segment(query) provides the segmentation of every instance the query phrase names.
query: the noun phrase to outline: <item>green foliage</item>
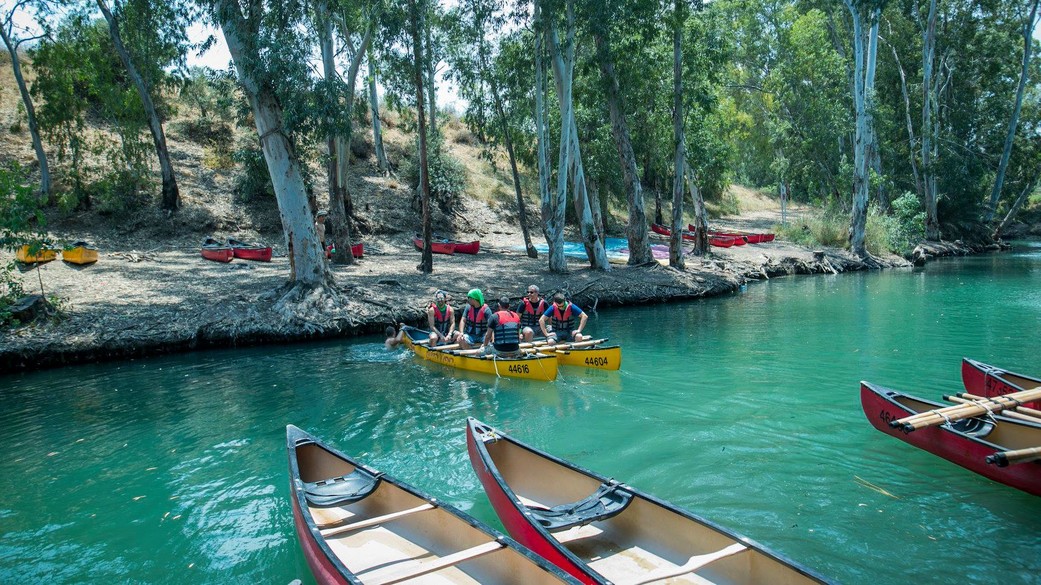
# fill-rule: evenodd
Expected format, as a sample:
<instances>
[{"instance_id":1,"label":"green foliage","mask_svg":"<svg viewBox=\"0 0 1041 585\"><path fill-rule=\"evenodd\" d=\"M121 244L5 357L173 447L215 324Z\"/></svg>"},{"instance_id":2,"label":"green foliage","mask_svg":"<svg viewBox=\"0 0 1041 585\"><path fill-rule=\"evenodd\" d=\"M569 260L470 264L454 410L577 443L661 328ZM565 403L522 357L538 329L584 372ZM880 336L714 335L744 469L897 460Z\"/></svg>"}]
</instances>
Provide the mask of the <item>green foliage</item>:
<instances>
[{"instance_id":1,"label":"green foliage","mask_svg":"<svg viewBox=\"0 0 1041 585\"><path fill-rule=\"evenodd\" d=\"M431 201L437 204L443 212L449 212L458 202L459 197L463 194L466 188L466 171L464 166L446 151L442 135L436 135L427 140L427 158ZM402 166L402 175L414 192L418 192L420 173L419 146L418 140L413 142L409 157Z\"/></svg>"},{"instance_id":2,"label":"green foliage","mask_svg":"<svg viewBox=\"0 0 1041 585\"><path fill-rule=\"evenodd\" d=\"M891 244L891 251L903 255L909 255L916 245L925 239L925 226L926 214L917 196L912 193L906 192L891 202L892 225L889 237Z\"/></svg>"},{"instance_id":3,"label":"green foliage","mask_svg":"<svg viewBox=\"0 0 1041 585\"><path fill-rule=\"evenodd\" d=\"M0 248L13 252L23 245L38 246L42 238L43 216L27 172L15 162L5 166L0 166L0 207ZM11 317L10 308L20 298L26 294L13 259L4 265L0 265L0 327L9 323Z\"/></svg>"},{"instance_id":4,"label":"green foliage","mask_svg":"<svg viewBox=\"0 0 1041 585\"><path fill-rule=\"evenodd\" d=\"M838 247L846 247L848 239L849 217L839 209L834 207L825 210L818 215L814 215L798 219L778 228L778 236L800 245L811 247L821 246Z\"/></svg>"},{"instance_id":5,"label":"green foliage","mask_svg":"<svg viewBox=\"0 0 1041 585\"><path fill-rule=\"evenodd\" d=\"M241 145L232 154L233 159L239 166L234 178L234 191L236 199L241 202L249 202L265 198L273 198L275 194L263 153L258 144L252 143Z\"/></svg>"}]
</instances>

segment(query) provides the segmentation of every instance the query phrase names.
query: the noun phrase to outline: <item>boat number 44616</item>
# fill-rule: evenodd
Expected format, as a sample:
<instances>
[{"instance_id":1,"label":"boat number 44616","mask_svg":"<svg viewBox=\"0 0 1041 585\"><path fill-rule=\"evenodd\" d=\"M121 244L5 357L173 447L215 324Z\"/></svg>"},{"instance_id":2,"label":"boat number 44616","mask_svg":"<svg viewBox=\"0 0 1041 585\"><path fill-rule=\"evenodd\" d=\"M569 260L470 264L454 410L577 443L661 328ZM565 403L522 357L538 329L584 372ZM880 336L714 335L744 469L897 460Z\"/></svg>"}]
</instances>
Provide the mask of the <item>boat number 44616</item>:
<instances>
[{"instance_id":1,"label":"boat number 44616","mask_svg":"<svg viewBox=\"0 0 1041 585\"><path fill-rule=\"evenodd\" d=\"M526 364L517 364L508 366L508 371L511 373L521 374L525 374L529 373L529 366Z\"/></svg>"}]
</instances>

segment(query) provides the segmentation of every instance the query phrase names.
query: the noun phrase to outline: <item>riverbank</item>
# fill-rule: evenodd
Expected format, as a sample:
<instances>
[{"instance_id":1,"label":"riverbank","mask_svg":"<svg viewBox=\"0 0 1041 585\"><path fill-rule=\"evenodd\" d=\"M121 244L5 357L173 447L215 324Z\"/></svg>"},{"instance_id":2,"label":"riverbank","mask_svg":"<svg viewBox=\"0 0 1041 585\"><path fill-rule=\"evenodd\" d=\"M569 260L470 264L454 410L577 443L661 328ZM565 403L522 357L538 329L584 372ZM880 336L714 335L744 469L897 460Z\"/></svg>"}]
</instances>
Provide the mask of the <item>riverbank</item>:
<instances>
[{"instance_id":1,"label":"riverbank","mask_svg":"<svg viewBox=\"0 0 1041 585\"><path fill-rule=\"evenodd\" d=\"M5 373L104 360L121 359L175 352L378 333L389 323L419 324L433 291L443 288L460 304L470 288L481 288L489 300L505 295L516 299L529 283L537 283L546 294L560 289L586 309L708 297L732 293L748 282L785 275L835 273L875 268L838 249L811 250L782 241L723 249L714 247L705 258L689 257L684 272L655 263L643 266L612 266L611 271L594 271L578 260L569 260L569 273L556 275L547 271L545 256L531 260L518 249L518 234L489 232L481 234L482 250L478 256L435 256L433 273L427 276L415 270L420 256L406 234L367 238L364 257L353 266L332 268L343 304L318 306L304 314L280 311L276 301L288 275L288 258L278 253L270 264L236 260L226 265L202 260L195 245L181 244L152 248L103 246L99 262L86 268L54 261L23 273L26 289L38 293L41 280L45 292L65 299L60 320L43 320L5 332L0 355L0 371ZM773 218L769 212L725 222L733 229L769 229ZM880 268L907 267L911 264L899 257L880 258Z\"/></svg>"}]
</instances>

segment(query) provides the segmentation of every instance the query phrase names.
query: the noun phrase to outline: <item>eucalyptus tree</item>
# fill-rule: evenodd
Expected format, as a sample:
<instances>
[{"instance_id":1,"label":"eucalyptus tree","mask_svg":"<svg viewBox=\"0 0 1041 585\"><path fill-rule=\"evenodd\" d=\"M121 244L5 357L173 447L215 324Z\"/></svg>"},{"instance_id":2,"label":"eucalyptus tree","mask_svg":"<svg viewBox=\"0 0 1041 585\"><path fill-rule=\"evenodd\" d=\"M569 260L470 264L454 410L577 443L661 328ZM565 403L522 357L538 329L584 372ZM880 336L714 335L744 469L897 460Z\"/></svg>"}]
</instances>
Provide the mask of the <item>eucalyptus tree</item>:
<instances>
[{"instance_id":1,"label":"eucalyptus tree","mask_svg":"<svg viewBox=\"0 0 1041 585\"><path fill-rule=\"evenodd\" d=\"M592 33L596 49L596 59L602 76L613 136L625 185L628 207L628 222L625 230L630 252L628 264L641 264L653 261L647 231L647 220L644 208L643 191L626 116L625 106L612 52L611 39L618 34L617 30L637 26L639 22L658 22L658 0L638 1L634 0L614 2L590 2L587 6L586 18Z\"/></svg>"},{"instance_id":2,"label":"eucalyptus tree","mask_svg":"<svg viewBox=\"0 0 1041 585\"><path fill-rule=\"evenodd\" d=\"M487 132L495 145L501 141L506 150L511 172L520 226L527 255L532 258L537 258L538 254L531 239L514 141L514 132L503 92L501 79L504 73L495 66L498 57L495 43L487 37L486 30L502 31L508 22L501 2L497 0L466 0L450 13L447 20L451 25L448 36L447 55L456 79L459 83L461 96L467 100L467 119L471 121L483 121L488 117L486 111L490 109L497 123L492 128L480 122L474 124L482 134Z\"/></svg>"},{"instance_id":3,"label":"eucalyptus tree","mask_svg":"<svg viewBox=\"0 0 1041 585\"><path fill-rule=\"evenodd\" d=\"M672 16L673 42L673 72L674 78L673 101L673 118L675 147L671 229L669 261L671 266L680 269L685 269L682 246L684 178L686 174L686 156L683 105L683 53L682 49L683 31L688 7L685 0L675 0ZM698 253L704 253L703 241L707 236L704 230L696 230L695 232L702 246Z\"/></svg>"},{"instance_id":4,"label":"eucalyptus tree","mask_svg":"<svg viewBox=\"0 0 1041 585\"><path fill-rule=\"evenodd\" d=\"M854 59L853 96L856 115L856 127L854 145L853 195L852 212L849 239L852 252L862 258L869 258L865 243L865 238L870 182L868 167L871 146L874 136L873 123L873 101L878 32L881 12L886 0L842 0L851 14L853 26L853 55Z\"/></svg>"},{"instance_id":5,"label":"eucalyptus tree","mask_svg":"<svg viewBox=\"0 0 1041 585\"><path fill-rule=\"evenodd\" d=\"M308 117L306 96L311 90L309 80L304 77L307 44L299 36L305 16L302 5L294 3L266 3L262 0L250 0L246 4L236 0L213 0L210 17L219 25L224 36L243 90L249 103L278 204L290 260L290 287L278 305L285 306L300 302L308 290L320 289L329 294L336 294L326 288L333 282L317 237L302 170L304 162L298 153L294 134L302 129L301 119Z\"/></svg>"},{"instance_id":6,"label":"eucalyptus tree","mask_svg":"<svg viewBox=\"0 0 1041 585\"><path fill-rule=\"evenodd\" d=\"M127 3L115 3L115 13L110 9L104 0L95 0L108 25L114 47L129 76L140 98L152 137L161 172L162 182L161 208L171 212L180 208L180 198L177 183L166 142L166 137L160 117L151 95L155 87L142 74L131 55L130 51L123 41L120 24ZM137 14L148 15L161 13L161 8L168 8L173 5L166 3L151 4L152 0L130 0L131 4L136 2ZM161 20L160 24L164 27L174 27L177 23L175 11L171 11L166 14L174 17Z\"/></svg>"},{"instance_id":7,"label":"eucalyptus tree","mask_svg":"<svg viewBox=\"0 0 1041 585\"><path fill-rule=\"evenodd\" d=\"M553 72L561 119L561 132L557 172L557 197L559 201L566 201L569 175L571 180L575 209L580 232L591 267L595 269L610 270L601 236L592 215L579 142L578 129L574 110L573 87L577 45L575 19L575 0L564 0L562 6L539 0L543 14L541 20L550 62ZM565 28L565 36L562 42L558 28L558 20L562 20ZM558 270L551 261L551 270ZM546 208L544 201L544 221ZM564 220L560 217L561 227Z\"/></svg>"},{"instance_id":8,"label":"eucalyptus tree","mask_svg":"<svg viewBox=\"0 0 1041 585\"><path fill-rule=\"evenodd\" d=\"M0 23L0 35L9 53L14 76L27 118L27 123L40 171L40 188L39 192L41 201L46 202L51 193L51 179L47 156L41 137L34 105L22 72L19 54L19 47L24 43L30 43L42 37L42 35L24 35L15 33L15 16L19 14L32 4L31 0L19 0L13 4L8 6ZM46 3L39 6L42 11L46 11Z\"/></svg>"},{"instance_id":9,"label":"eucalyptus tree","mask_svg":"<svg viewBox=\"0 0 1041 585\"><path fill-rule=\"evenodd\" d=\"M921 25L922 35L922 89L923 93L921 123L922 144L921 148L923 201L926 213L925 230L927 240L939 241L941 237L938 210L937 159L939 155L940 129L939 111L941 96L940 88L945 85L945 78L953 73L947 62L949 56L946 52L937 60L936 50L937 38L937 21L938 15L937 0L929 0L928 9Z\"/></svg>"},{"instance_id":10,"label":"eucalyptus tree","mask_svg":"<svg viewBox=\"0 0 1041 585\"><path fill-rule=\"evenodd\" d=\"M421 271L428 274L433 271L431 233L430 189L427 159L427 131L425 118L423 72L424 67L423 54L423 46L420 32L424 25L424 18L425 8L423 0L409 0L410 31L411 31L418 126L418 137L420 165L419 170L420 178L419 185L422 196L423 230L423 247L421 263L416 268Z\"/></svg>"},{"instance_id":11,"label":"eucalyptus tree","mask_svg":"<svg viewBox=\"0 0 1041 585\"><path fill-rule=\"evenodd\" d=\"M377 84L378 66L376 58L376 54L370 42L368 52L367 63L368 67L366 78L370 110L372 121L373 142L379 170L385 174L389 173L390 167L383 141L377 90Z\"/></svg>"},{"instance_id":12,"label":"eucalyptus tree","mask_svg":"<svg viewBox=\"0 0 1041 585\"><path fill-rule=\"evenodd\" d=\"M1041 0L1031 0L1027 5L1029 9L1022 17L1020 32L1023 42L1021 65L1013 109L1008 124L1008 130L994 183L983 220L988 223L992 221L1001 193L1019 119L1024 93L1029 75L1029 69L1035 42L1033 34L1039 22L1039 6Z\"/></svg>"}]
</instances>

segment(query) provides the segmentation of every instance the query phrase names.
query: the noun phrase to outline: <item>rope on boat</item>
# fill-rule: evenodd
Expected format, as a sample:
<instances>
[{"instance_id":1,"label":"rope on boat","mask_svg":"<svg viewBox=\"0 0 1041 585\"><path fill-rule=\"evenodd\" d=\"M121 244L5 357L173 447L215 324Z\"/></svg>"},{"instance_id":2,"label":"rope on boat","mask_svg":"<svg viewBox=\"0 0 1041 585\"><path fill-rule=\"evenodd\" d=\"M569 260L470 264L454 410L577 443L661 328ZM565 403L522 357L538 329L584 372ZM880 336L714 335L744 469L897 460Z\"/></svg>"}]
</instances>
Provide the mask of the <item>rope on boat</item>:
<instances>
[{"instance_id":1,"label":"rope on boat","mask_svg":"<svg viewBox=\"0 0 1041 585\"><path fill-rule=\"evenodd\" d=\"M497 366L497 356L498 355L494 354L492 356L493 366L495 373L498 378L502 377L499 373Z\"/></svg>"}]
</instances>

